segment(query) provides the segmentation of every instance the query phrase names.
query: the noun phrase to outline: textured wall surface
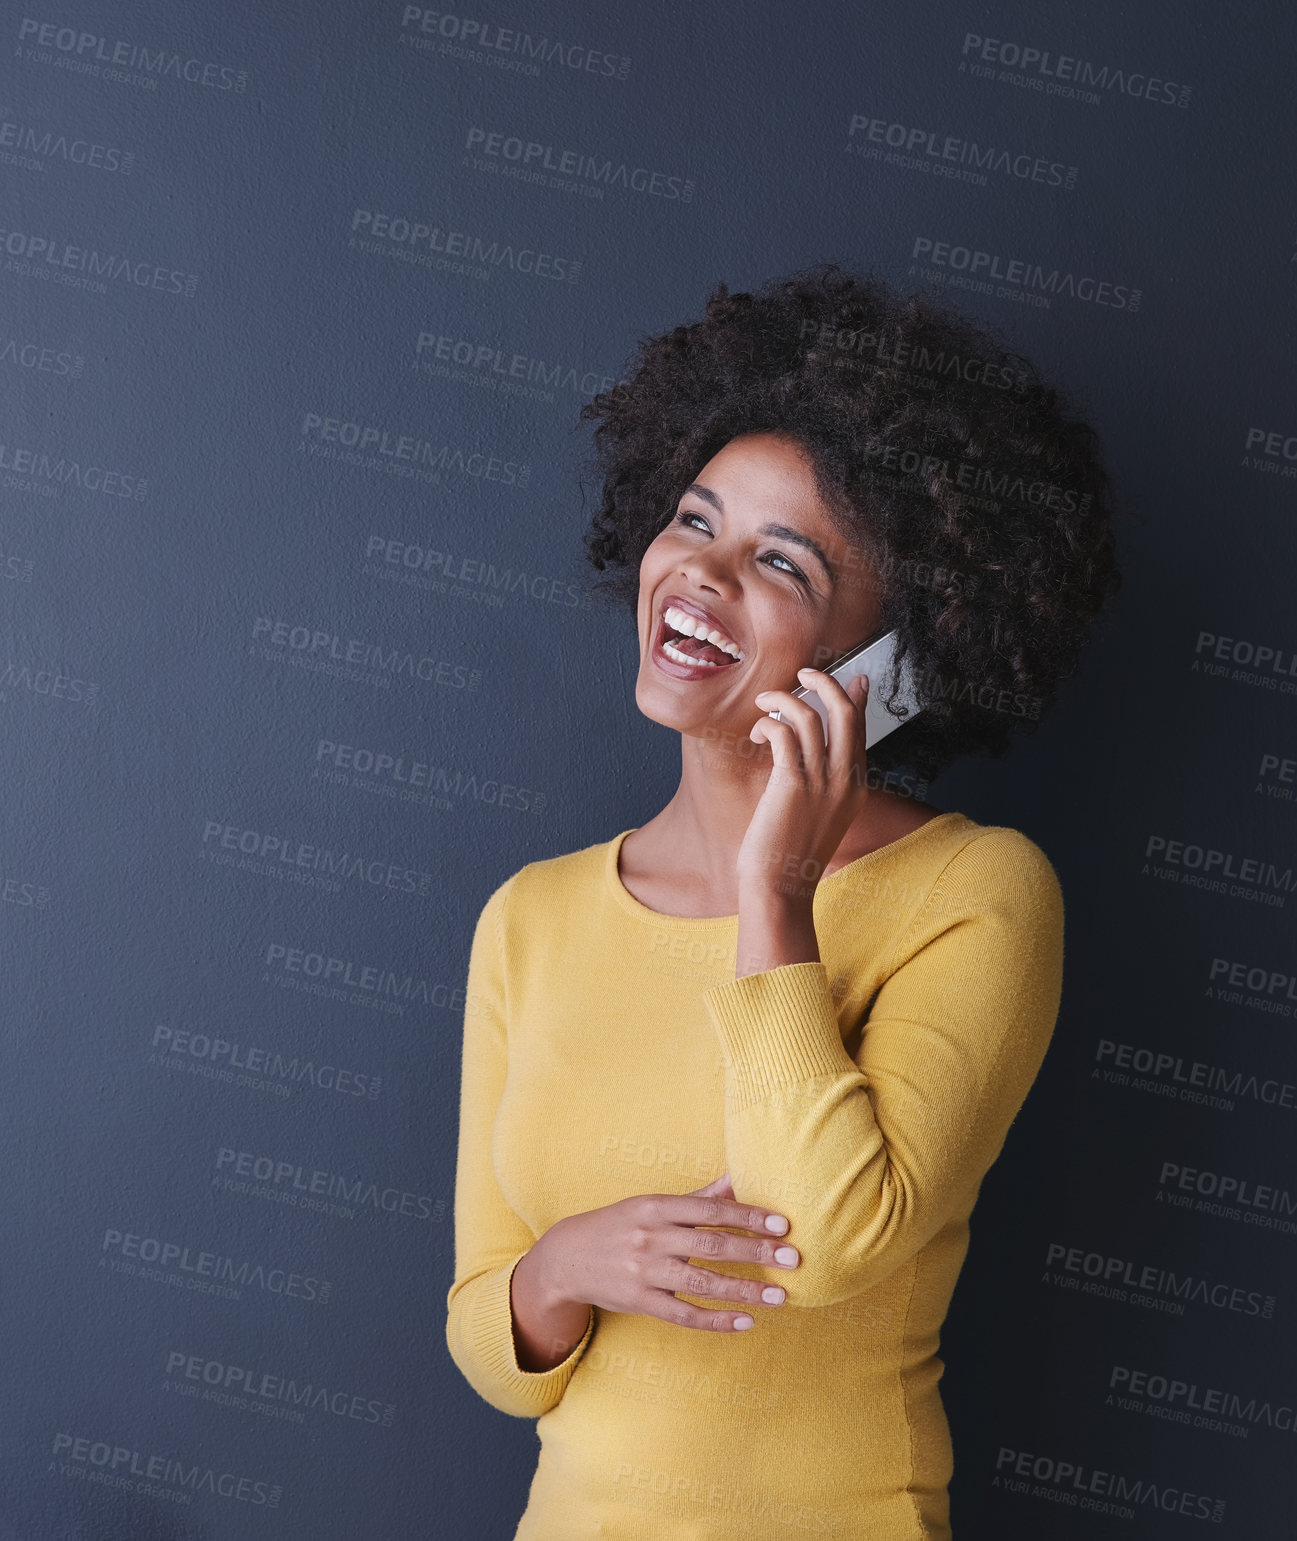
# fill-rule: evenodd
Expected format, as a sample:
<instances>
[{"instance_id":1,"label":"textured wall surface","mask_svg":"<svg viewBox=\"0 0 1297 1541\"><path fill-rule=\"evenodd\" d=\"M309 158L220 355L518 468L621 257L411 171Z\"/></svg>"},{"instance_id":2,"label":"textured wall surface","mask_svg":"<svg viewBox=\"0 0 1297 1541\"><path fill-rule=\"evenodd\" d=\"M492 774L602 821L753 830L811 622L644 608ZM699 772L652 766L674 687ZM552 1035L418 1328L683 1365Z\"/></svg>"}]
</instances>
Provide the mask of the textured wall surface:
<instances>
[{"instance_id":1,"label":"textured wall surface","mask_svg":"<svg viewBox=\"0 0 1297 1541\"><path fill-rule=\"evenodd\" d=\"M489 4L462 14L391 3L5 5L0 80L0 725L5 815L0 831L4 1207L3 1538L512 1537L535 1459L534 1428L485 1406L444 1349L465 960L487 892L525 862L591 844L654 815L676 785L677 741L634 709L635 629L589 593L578 407L624 372L637 338L695 316L718 278L737 289L824 257L948 295L1067 383L1102 434L1122 505L1123 593L1043 730L1002 763L964 763L933 787L937 805L1028 831L1060 871L1069 910L1064 1008L1045 1068L984 1190L942 1348L955 1453L954 1532L966 1540L1110 1535L1114 1501L1132 1535L1285 1536L1296 1387L1293 1131L1297 1117L1297 621L1291 604L1296 480L1293 15L1285 5L907 4Z\"/></svg>"}]
</instances>

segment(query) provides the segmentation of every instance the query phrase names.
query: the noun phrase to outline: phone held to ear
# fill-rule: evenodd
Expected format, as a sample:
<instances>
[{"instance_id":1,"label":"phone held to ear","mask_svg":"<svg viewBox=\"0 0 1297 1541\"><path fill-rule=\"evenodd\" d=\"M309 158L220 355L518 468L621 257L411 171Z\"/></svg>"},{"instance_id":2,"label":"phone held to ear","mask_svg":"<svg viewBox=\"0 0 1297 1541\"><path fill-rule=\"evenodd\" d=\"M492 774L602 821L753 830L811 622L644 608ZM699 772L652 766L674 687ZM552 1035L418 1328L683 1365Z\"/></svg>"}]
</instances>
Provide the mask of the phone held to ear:
<instances>
[{"instance_id":1,"label":"phone held to ear","mask_svg":"<svg viewBox=\"0 0 1297 1541\"><path fill-rule=\"evenodd\" d=\"M908 715L902 718L888 711L874 685L889 676L892 666L897 634L894 629L882 635L867 639L840 656L826 671L845 688L851 679L862 673L869 676L870 690L865 709L866 750L895 729L911 720L920 710L908 659L902 666L895 704L908 709ZM828 711L816 692L806 687L798 687L790 693L804 700L817 711L824 727L825 742L828 742ZM782 721L781 713L776 709L767 715Z\"/></svg>"}]
</instances>

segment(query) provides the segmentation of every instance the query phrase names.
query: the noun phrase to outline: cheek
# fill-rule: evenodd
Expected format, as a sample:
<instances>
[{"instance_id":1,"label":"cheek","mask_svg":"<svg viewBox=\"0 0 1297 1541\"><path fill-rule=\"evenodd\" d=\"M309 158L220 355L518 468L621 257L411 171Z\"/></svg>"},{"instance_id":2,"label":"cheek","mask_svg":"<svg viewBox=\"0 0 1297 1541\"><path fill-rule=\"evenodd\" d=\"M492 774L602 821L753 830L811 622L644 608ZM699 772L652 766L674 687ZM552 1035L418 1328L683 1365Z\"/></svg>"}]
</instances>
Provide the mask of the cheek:
<instances>
[{"instance_id":1,"label":"cheek","mask_svg":"<svg viewBox=\"0 0 1297 1541\"><path fill-rule=\"evenodd\" d=\"M797 619L782 610L768 611L756 618L755 624L760 627L762 642L761 653L769 664L776 668L782 667L790 674L810 662L816 649L814 633L804 624L798 626Z\"/></svg>"},{"instance_id":2,"label":"cheek","mask_svg":"<svg viewBox=\"0 0 1297 1541\"><path fill-rule=\"evenodd\" d=\"M664 553L664 540L661 532L647 546L640 562L640 574L657 572L662 566L665 558Z\"/></svg>"},{"instance_id":3,"label":"cheek","mask_svg":"<svg viewBox=\"0 0 1297 1541\"><path fill-rule=\"evenodd\" d=\"M643 643L647 643L651 612L651 593L648 584L642 584L636 610L636 624L637 634Z\"/></svg>"},{"instance_id":4,"label":"cheek","mask_svg":"<svg viewBox=\"0 0 1297 1541\"><path fill-rule=\"evenodd\" d=\"M644 552L639 567L639 595L637 605L637 619L642 634L652 608L653 593L661 579L664 569L664 559L661 538L657 537Z\"/></svg>"}]
</instances>

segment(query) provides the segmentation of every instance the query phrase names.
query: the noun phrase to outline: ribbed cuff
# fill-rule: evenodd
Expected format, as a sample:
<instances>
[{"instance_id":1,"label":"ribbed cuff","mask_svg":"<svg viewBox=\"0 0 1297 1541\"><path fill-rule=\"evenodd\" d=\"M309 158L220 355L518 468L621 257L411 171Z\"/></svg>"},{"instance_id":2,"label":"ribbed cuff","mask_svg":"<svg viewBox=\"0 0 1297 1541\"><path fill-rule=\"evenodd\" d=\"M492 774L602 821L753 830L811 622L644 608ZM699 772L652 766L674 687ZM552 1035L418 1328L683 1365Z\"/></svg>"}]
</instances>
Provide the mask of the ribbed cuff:
<instances>
[{"instance_id":1,"label":"ribbed cuff","mask_svg":"<svg viewBox=\"0 0 1297 1541\"><path fill-rule=\"evenodd\" d=\"M537 1417L558 1402L594 1330L594 1310L590 1310L586 1332L565 1359L547 1371L529 1372L518 1366L514 1339L510 1293L512 1274L529 1248L484 1280L474 1305L472 1331L473 1343L485 1367L513 1397L523 1404L534 1403Z\"/></svg>"},{"instance_id":2,"label":"ribbed cuff","mask_svg":"<svg viewBox=\"0 0 1297 1541\"><path fill-rule=\"evenodd\" d=\"M859 1071L842 1041L825 965L820 961L784 965L722 983L701 992L727 1059L737 1111L786 1086L825 1076Z\"/></svg>"}]
</instances>

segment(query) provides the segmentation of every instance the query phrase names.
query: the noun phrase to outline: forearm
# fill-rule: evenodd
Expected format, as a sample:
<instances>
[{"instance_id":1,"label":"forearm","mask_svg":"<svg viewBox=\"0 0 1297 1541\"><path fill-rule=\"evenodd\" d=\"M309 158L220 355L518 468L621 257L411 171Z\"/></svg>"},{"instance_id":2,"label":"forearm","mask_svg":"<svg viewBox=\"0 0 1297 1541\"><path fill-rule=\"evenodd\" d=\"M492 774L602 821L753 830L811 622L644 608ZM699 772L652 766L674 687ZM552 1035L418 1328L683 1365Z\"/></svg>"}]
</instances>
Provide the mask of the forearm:
<instances>
[{"instance_id":1,"label":"forearm","mask_svg":"<svg viewBox=\"0 0 1297 1541\"><path fill-rule=\"evenodd\" d=\"M858 1293L893 1267L898 1229L924 1223L904 1161L895 1169L874 1109L880 1094L844 1048L823 963L761 971L706 993L727 1063L725 1153L738 1198L755 1201L759 1194L775 1194L802 1251L802 1262L787 1288L792 1304L812 1307L831 1304ZM885 1092L878 1110L886 1114Z\"/></svg>"},{"instance_id":2,"label":"forearm","mask_svg":"<svg viewBox=\"0 0 1297 1541\"><path fill-rule=\"evenodd\" d=\"M586 1333L592 1308L586 1303L565 1298L556 1283L555 1250L561 1240L554 1227L540 1238L518 1263L512 1274L510 1300L516 1358L520 1368L531 1373L546 1372L565 1360Z\"/></svg>"},{"instance_id":3,"label":"forearm","mask_svg":"<svg viewBox=\"0 0 1297 1541\"><path fill-rule=\"evenodd\" d=\"M804 1259L788 1289L794 1303L829 1304L867 1288L901 1264L954 1216L966 1213L1041 1065L1057 1016L1062 980L1062 901L1056 878L1043 855L1013 831L983 833L956 854L892 948L881 986L873 995L854 1053L845 1044L839 1002L823 963L750 970L703 992L727 1064L725 1153L739 1199L777 1191Z\"/></svg>"}]
</instances>

